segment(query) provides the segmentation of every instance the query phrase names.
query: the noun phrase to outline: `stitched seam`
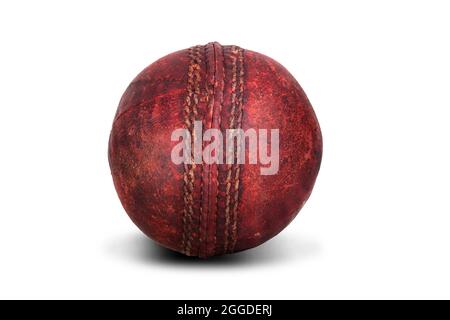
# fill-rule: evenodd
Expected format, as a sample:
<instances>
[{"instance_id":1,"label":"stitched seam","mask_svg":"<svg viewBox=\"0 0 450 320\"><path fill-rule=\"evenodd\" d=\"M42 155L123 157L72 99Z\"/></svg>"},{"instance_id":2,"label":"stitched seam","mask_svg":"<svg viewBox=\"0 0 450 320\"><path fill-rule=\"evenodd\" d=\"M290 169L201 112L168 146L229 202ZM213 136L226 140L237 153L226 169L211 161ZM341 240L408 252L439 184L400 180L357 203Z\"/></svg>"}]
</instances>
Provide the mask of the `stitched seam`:
<instances>
[{"instance_id":1,"label":"stitched seam","mask_svg":"<svg viewBox=\"0 0 450 320\"><path fill-rule=\"evenodd\" d=\"M233 221L230 252L233 252L237 241L237 220L239 199L239 195L240 175L241 165L236 162L236 169L234 179L234 196L233 217ZM242 124L243 110L243 93L244 89L243 80L244 75L243 64L243 50L239 48L239 84L238 107L238 118L236 128L241 128ZM240 153L246 150L241 150L241 146L240 135L238 138L236 149L236 160Z\"/></svg>"},{"instance_id":2,"label":"stitched seam","mask_svg":"<svg viewBox=\"0 0 450 320\"><path fill-rule=\"evenodd\" d=\"M225 58L224 49L221 45L222 67L222 81L221 85L222 89L222 93L220 99L218 114L218 126L221 132L225 131L222 124L222 111L224 102L225 88ZM216 204L216 228L213 240L214 241L213 250L213 256L216 252L217 238L217 227L218 229L217 219L219 215L220 191L219 163L216 166L217 185ZM223 153L221 156L223 157Z\"/></svg>"},{"instance_id":3,"label":"stitched seam","mask_svg":"<svg viewBox=\"0 0 450 320\"><path fill-rule=\"evenodd\" d=\"M229 238L230 213L231 197L231 183L233 164L227 164L226 190L225 216L225 225L224 252L228 252ZM229 129L234 129L235 116L236 108L236 92L237 70L237 59L235 53L237 48L233 46L232 49L232 70L231 93L231 108L229 125ZM230 146L227 146L227 151Z\"/></svg>"},{"instance_id":4,"label":"stitched seam","mask_svg":"<svg viewBox=\"0 0 450 320\"><path fill-rule=\"evenodd\" d=\"M189 173L190 169L189 164L185 163L184 166L183 182L184 180L183 191L184 206L183 213L183 231L182 244L183 250L185 254L190 254L190 243L188 225L188 220L192 220L190 216L192 212L191 200L191 182ZM191 111L192 97L193 93L192 89L193 85L193 66L194 62L193 57L193 49L189 47L188 52L190 62L188 68L188 74L187 95L185 100L184 109L184 122L187 129L191 132L191 115L190 117Z\"/></svg>"},{"instance_id":5,"label":"stitched seam","mask_svg":"<svg viewBox=\"0 0 450 320\"><path fill-rule=\"evenodd\" d=\"M197 45L195 48L195 69L194 73L195 77L194 88L194 98L192 124L192 144L191 149L193 153L194 149L194 144L197 139L203 137L196 137L194 129L194 122L198 117L198 108L201 91L200 87L201 77L200 71L201 67L202 57L200 51L202 47ZM196 167L195 160L193 157L193 164L191 168L193 185L195 184L195 171ZM200 195L202 198L203 192L203 179L200 175ZM202 211L202 204L200 201L198 223L201 223ZM200 247L200 235L197 235L199 242ZM194 201L194 197L192 195L192 201ZM192 234L192 224L191 226L191 236ZM202 170L203 173L203 166L201 166ZM194 192L194 186L193 188L193 194ZM199 229L197 227L197 232Z\"/></svg>"},{"instance_id":6,"label":"stitched seam","mask_svg":"<svg viewBox=\"0 0 450 320\"><path fill-rule=\"evenodd\" d=\"M213 67L213 74L212 89L208 86L208 103L210 104L211 112L211 118L209 128L213 127L215 112L215 96L217 71L216 64L216 50L214 42L212 45L213 55L213 59L212 63ZM208 177L208 188L207 211L207 218L206 216L207 221L205 231L205 247L204 245L205 250L204 252L206 257L208 254L208 241L209 235L208 233L210 224L211 214L211 164L209 164ZM215 231L214 234L215 237ZM216 166L217 168L217 163Z\"/></svg>"},{"instance_id":7,"label":"stitched seam","mask_svg":"<svg viewBox=\"0 0 450 320\"><path fill-rule=\"evenodd\" d=\"M202 255L202 245L206 238L206 232L203 227L203 210L204 188L204 168L205 164L203 162L201 168L200 191L200 207L199 212L198 233L199 231L198 239L199 237L198 246L198 250L197 255L200 256ZM206 95L205 97L206 101L206 105L209 105L209 95L208 78L205 74L205 87ZM202 46L204 57L205 65L205 69L208 73L208 62L206 50L208 46ZM204 141L202 141L202 151L204 148ZM200 58L200 48L198 52L199 60ZM206 213L208 215L208 208ZM203 137L203 131L202 134ZM202 160L203 161L203 157Z\"/></svg>"},{"instance_id":8,"label":"stitched seam","mask_svg":"<svg viewBox=\"0 0 450 320\"><path fill-rule=\"evenodd\" d=\"M193 144L195 140L194 125L194 121L197 114L198 96L198 83L200 75L198 71L199 66L196 57L196 53L192 47L188 51L190 59L188 74L187 96L186 96L184 108L184 120L186 128L189 130L192 138L191 143L191 164L184 164L184 173L183 178L184 184L183 189L184 193L183 226L183 233L182 244L185 254L191 255L192 245L193 240L192 235L193 213L193 205L194 201L193 197L195 176L194 177L195 163L193 157Z\"/></svg>"}]
</instances>

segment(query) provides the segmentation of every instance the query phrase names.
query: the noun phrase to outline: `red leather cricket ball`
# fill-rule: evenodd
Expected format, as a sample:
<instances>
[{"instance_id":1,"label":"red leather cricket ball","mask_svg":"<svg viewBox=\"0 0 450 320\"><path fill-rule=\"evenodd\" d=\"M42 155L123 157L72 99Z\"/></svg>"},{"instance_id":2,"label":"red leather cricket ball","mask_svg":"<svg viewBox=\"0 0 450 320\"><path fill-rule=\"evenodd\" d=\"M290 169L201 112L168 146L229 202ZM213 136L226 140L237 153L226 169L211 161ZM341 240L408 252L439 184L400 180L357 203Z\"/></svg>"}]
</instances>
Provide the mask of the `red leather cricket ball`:
<instances>
[{"instance_id":1,"label":"red leather cricket ball","mask_svg":"<svg viewBox=\"0 0 450 320\"><path fill-rule=\"evenodd\" d=\"M158 60L143 70L130 84L121 98L111 131L109 143L109 162L115 187L124 208L134 223L148 236L163 246L190 256L209 257L248 249L259 245L278 234L293 220L310 195L319 170L322 153L322 140L319 125L311 105L299 84L283 66L267 56L235 46L223 46L218 43L210 43L172 53ZM171 139L178 128L190 134L191 140L185 140L183 146L192 147L195 140L204 151L208 144L218 137L207 139L201 135L213 128L227 137L227 130L256 133L256 145L247 135L233 146L224 137L223 150L234 150L236 154L227 161L195 163L193 150L183 149L180 154L188 160L182 163L172 161L174 148L182 142ZM271 165L261 157L264 153L278 156ZM269 174L263 174L261 169L270 165L275 169ZM249 161L251 151L258 157L256 164ZM246 154L244 163L237 161L239 152ZM269 133L278 131L278 144ZM219 156L219 148L209 154ZM269 136L265 143L258 144Z\"/></svg>"}]
</instances>

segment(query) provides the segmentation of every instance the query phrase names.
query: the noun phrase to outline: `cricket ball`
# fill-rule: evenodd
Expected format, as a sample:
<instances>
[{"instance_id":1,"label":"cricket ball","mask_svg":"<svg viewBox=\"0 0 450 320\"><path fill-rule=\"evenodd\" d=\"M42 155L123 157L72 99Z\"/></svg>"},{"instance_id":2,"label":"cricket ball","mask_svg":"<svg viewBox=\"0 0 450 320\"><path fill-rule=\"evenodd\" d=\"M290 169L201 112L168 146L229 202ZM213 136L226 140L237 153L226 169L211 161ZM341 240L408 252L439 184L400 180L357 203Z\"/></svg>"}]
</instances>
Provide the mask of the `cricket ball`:
<instances>
[{"instance_id":1,"label":"cricket ball","mask_svg":"<svg viewBox=\"0 0 450 320\"><path fill-rule=\"evenodd\" d=\"M312 190L320 167L322 152L322 139L318 122L309 100L296 80L281 64L262 54L231 45L224 46L215 42L178 51L161 58L143 70L130 84L121 98L113 123L109 143L109 162L115 187L124 208L133 222L148 236L161 245L189 256L207 257L240 251L258 246L279 233L293 220L308 198Z\"/></svg>"}]
</instances>

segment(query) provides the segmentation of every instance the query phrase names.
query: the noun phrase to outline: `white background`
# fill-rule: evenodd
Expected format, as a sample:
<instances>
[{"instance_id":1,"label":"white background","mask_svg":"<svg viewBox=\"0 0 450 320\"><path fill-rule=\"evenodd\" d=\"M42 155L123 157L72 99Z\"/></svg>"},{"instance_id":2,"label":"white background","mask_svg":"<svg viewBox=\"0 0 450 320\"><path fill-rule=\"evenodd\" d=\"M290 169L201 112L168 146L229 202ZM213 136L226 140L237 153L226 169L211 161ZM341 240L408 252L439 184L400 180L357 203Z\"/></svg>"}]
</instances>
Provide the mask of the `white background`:
<instances>
[{"instance_id":1,"label":"white background","mask_svg":"<svg viewBox=\"0 0 450 320\"><path fill-rule=\"evenodd\" d=\"M450 298L450 173L449 128L450 112L450 8L447 1L228 1L2 1L0 5L0 198L0 298L302 298ZM299 216L279 236L254 250L206 261L180 258L160 249L141 234L124 212L114 189L107 160L107 140L118 102L127 85L138 72L156 59L173 51L209 41L234 44L269 55L285 65L301 84L311 100L321 124L324 140L323 164L313 194Z\"/></svg>"}]
</instances>

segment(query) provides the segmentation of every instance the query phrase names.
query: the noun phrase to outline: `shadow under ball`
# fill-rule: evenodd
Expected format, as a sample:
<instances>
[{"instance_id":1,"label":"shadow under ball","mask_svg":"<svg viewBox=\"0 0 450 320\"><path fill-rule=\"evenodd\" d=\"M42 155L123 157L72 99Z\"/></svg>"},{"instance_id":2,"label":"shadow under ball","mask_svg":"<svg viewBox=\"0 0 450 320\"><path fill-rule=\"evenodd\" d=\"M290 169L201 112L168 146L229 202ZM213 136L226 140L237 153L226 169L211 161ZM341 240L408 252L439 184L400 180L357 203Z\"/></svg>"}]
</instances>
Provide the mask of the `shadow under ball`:
<instances>
[{"instance_id":1,"label":"shadow under ball","mask_svg":"<svg viewBox=\"0 0 450 320\"><path fill-rule=\"evenodd\" d=\"M267 56L235 46L222 46L217 42L172 53L158 60L143 70L130 84L121 98L111 131L109 143L109 162L115 187L124 208L134 223L148 236L163 246L190 256L207 257L235 252L258 246L279 233L293 220L310 195L319 170L322 153L322 140L319 125L311 105L299 84L283 66ZM226 129L256 129L279 129L279 167L275 174L261 175L262 164L249 164L247 159L244 164L175 164L171 158L172 149L180 142L171 140L172 131L182 128L193 134L194 121L201 121L203 131L212 128L219 129L225 138ZM249 143L245 143L245 154L248 155Z\"/></svg>"}]
</instances>

